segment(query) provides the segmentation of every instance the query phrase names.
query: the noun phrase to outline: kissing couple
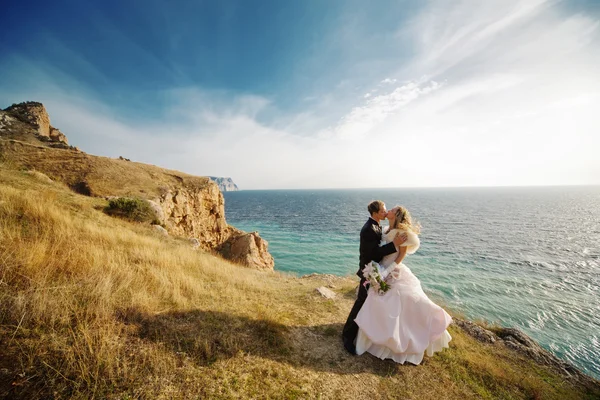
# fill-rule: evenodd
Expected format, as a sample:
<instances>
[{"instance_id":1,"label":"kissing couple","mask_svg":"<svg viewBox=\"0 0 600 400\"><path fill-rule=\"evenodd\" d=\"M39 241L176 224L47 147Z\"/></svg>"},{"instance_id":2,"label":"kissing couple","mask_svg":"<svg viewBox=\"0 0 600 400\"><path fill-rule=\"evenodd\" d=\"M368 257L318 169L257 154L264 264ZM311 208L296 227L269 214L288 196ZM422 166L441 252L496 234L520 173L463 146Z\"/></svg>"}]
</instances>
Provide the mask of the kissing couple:
<instances>
[{"instance_id":1,"label":"kissing couple","mask_svg":"<svg viewBox=\"0 0 600 400\"><path fill-rule=\"evenodd\" d=\"M389 358L399 363L409 362L416 365L420 364L425 353L430 356L446 347L452 338L446 329L453 320L447 312L429 299L423 291L419 280L403 262L406 255L414 254L420 246L419 234L420 226L412 221L411 215L405 207L397 206L388 211L382 201L377 200L370 203L367 208L370 217L360 231L359 268L357 275L361 278L358 295L343 329L342 336L344 346L349 353L360 355L366 351L381 359ZM384 231L379 223L387 218L390 226ZM378 281L373 280L374 273L378 276Z\"/></svg>"}]
</instances>

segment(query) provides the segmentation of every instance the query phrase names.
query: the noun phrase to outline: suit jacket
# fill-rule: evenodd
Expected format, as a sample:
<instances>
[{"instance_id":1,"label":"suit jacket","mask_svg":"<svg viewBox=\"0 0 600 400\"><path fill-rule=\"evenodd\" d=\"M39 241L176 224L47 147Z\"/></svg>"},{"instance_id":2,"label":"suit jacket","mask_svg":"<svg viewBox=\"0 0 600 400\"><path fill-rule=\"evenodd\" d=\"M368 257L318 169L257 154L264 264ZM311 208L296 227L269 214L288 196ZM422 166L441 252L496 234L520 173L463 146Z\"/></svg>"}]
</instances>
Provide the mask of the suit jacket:
<instances>
[{"instance_id":1,"label":"suit jacket","mask_svg":"<svg viewBox=\"0 0 600 400\"><path fill-rule=\"evenodd\" d=\"M362 270L370 261L380 262L384 256L394 253L397 250L392 242L380 247L380 242L382 238L382 228L374 219L369 218L362 228L360 234L359 261L359 268L357 275L363 279Z\"/></svg>"}]
</instances>

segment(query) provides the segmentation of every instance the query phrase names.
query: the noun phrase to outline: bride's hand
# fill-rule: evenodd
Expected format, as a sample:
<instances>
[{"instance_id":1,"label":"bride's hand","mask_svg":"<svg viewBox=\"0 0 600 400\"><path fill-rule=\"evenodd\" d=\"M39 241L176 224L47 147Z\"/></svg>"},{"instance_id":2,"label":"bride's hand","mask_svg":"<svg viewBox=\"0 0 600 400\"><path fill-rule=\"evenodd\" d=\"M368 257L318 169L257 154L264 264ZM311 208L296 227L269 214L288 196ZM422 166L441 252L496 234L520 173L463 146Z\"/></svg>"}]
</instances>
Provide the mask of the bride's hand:
<instances>
[{"instance_id":1,"label":"bride's hand","mask_svg":"<svg viewBox=\"0 0 600 400\"><path fill-rule=\"evenodd\" d=\"M385 281L389 284L390 284L394 281L399 279L401 274L401 268L399 264L393 263L386 270L386 274Z\"/></svg>"},{"instance_id":2,"label":"bride's hand","mask_svg":"<svg viewBox=\"0 0 600 400\"><path fill-rule=\"evenodd\" d=\"M396 280L400 279L401 271L400 266L398 265L391 271L392 272L388 275L395 280Z\"/></svg>"},{"instance_id":3,"label":"bride's hand","mask_svg":"<svg viewBox=\"0 0 600 400\"><path fill-rule=\"evenodd\" d=\"M403 233L399 233L394 237L393 242L396 247L400 247L407 239L407 233L405 232L401 232Z\"/></svg>"}]
</instances>

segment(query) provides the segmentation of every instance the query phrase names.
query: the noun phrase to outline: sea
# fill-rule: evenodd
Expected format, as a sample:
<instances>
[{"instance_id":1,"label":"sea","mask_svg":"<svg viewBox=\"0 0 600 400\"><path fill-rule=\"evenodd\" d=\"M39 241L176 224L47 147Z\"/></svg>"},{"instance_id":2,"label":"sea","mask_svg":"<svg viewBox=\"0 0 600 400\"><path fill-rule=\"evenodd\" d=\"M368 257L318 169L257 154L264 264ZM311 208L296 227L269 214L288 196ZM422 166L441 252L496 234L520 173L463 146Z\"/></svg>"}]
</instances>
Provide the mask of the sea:
<instances>
[{"instance_id":1,"label":"sea","mask_svg":"<svg viewBox=\"0 0 600 400\"><path fill-rule=\"evenodd\" d=\"M424 290L432 300L472 320L481 320L523 330L543 347L596 379L600 379L600 186L570 186L563 187L441 188L358 189L320 190L247 190L224 193L227 223L246 231L257 231L269 244L269 250L275 261L275 269L300 276L313 273L347 276L355 274L358 268L359 231L368 218L367 205L371 200L382 199L388 208L403 204L421 225L421 246L417 253L406 258L405 263L421 281Z\"/></svg>"}]
</instances>

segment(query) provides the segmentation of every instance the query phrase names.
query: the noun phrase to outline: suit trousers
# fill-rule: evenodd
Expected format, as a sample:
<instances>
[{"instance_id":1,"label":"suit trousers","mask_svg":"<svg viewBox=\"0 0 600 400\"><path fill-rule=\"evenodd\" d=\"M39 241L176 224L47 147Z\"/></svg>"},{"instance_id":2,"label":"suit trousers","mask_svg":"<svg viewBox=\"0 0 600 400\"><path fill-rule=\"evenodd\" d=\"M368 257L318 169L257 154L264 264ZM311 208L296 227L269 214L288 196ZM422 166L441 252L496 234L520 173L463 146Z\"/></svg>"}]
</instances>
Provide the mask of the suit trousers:
<instances>
[{"instance_id":1,"label":"suit trousers","mask_svg":"<svg viewBox=\"0 0 600 400\"><path fill-rule=\"evenodd\" d=\"M353 345L358 333L359 328L355 321L354 321L367 298L369 285L367 283L366 288L364 284L366 282L366 278L361 278L358 294L357 298L351 310L343 329L342 336L344 343L352 344Z\"/></svg>"}]
</instances>

